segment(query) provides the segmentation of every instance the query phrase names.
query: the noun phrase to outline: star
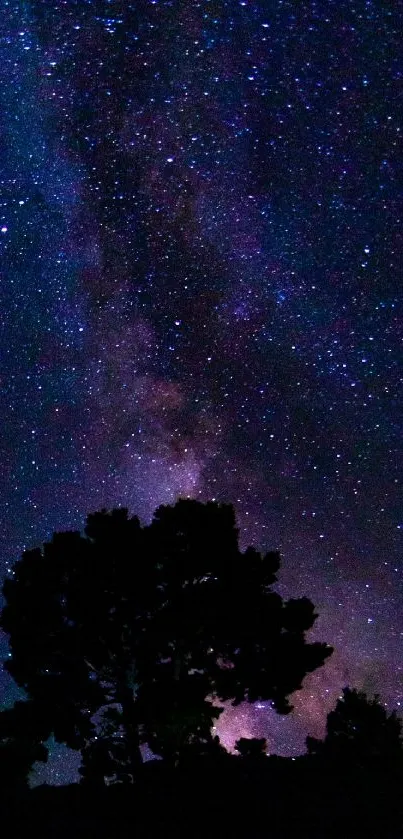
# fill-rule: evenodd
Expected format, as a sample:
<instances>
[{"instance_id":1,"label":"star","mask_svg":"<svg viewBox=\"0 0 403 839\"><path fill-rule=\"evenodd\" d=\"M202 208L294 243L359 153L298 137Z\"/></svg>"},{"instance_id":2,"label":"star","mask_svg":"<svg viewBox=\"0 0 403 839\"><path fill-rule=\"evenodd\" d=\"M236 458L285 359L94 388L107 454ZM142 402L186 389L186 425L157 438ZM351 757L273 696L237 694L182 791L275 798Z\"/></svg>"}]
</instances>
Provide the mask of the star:
<instances>
[{"instance_id":1,"label":"star","mask_svg":"<svg viewBox=\"0 0 403 839\"><path fill-rule=\"evenodd\" d=\"M7 513L0 538L3 577L26 546L38 546L56 530L81 528L87 512L123 504L147 522L157 506L182 496L234 502L243 546L282 550L279 586L284 597L310 596L320 616L314 635L337 649L321 671L307 678L286 720L267 707L227 708L217 731L229 747L241 736L267 736L271 753L300 754L307 734L322 735L326 717L345 684L379 693L390 708L401 704L402 568L399 305L401 296L398 170L400 41L395 19L373 4L357 9L345 0L324 9L304 0L270 9L255 3L179 4L175 14L166 0L145 4L140 16L134 5L116 0L103 15L95 2L52 4L10 0L3 14L1 101L3 142L0 177L1 284L1 491ZM53 743L51 769L43 776L58 784L76 776L77 757ZM3 672L0 677L3 704L14 701L18 690Z\"/></svg>"}]
</instances>

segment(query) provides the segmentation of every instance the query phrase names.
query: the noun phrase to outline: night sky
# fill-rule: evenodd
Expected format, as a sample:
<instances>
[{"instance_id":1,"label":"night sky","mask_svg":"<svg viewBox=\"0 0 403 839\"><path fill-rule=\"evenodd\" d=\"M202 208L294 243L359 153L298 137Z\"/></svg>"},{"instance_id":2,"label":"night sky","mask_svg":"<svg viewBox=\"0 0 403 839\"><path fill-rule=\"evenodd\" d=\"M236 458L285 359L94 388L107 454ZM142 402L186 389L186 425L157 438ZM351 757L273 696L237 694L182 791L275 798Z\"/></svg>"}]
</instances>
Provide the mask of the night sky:
<instances>
[{"instance_id":1,"label":"night sky","mask_svg":"<svg viewBox=\"0 0 403 839\"><path fill-rule=\"evenodd\" d=\"M1 568L4 575L25 547L38 545L58 529L81 528L87 512L123 504L147 522L156 506L183 496L234 502L243 544L282 550L279 591L286 596L310 595L320 614L313 636L337 647L326 666L307 679L290 718L280 718L267 705L228 710L219 726L225 744L240 736L267 735L270 750L283 754L301 753L306 733L321 735L326 714L346 683L380 695L389 708L403 706L402 511L401 290L402 286L401 175L403 120L401 45L403 19L399 5L373 0L188 0L130 2L122 0L3 0L0 24L0 264ZM71 778L76 756L56 746L40 778L60 783ZM0 677L1 701L9 705L18 694L4 672Z\"/></svg>"}]
</instances>

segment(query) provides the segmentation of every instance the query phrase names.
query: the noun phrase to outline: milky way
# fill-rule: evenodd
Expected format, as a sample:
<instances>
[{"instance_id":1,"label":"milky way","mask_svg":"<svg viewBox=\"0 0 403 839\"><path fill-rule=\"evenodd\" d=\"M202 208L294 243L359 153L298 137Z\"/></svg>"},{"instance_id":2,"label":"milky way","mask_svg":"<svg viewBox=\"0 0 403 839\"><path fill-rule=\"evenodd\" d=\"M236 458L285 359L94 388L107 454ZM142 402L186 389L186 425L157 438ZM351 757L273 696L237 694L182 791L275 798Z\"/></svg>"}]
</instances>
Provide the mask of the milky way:
<instances>
[{"instance_id":1,"label":"milky way","mask_svg":"<svg viewBox=\"0 0 403 839\"><path fill-rule=\"evenodd\" d=\"M320 615L313 635L334 645L337 651L322 670L308 678L290 718L279 718L268 706L227 710L219 731L228 745L240 734L267 734L270 749L287 755L302 751L305 735L322 733L325 716L345 683L379 693L390 708L403 703L402 678L401 358L401 194L398 181L402 129L401 16L396 8L376 1L308 0L126 2L122 0L4 0L0 25L2 84L0 89L1 451L0 489L4 514L0 538L3 574L26 546L38 545L55 530L81 527L88 511L123 504L147 521L157 505L185 496L234 502L243 543L282 550L279 590L286 596L310 595ZM58 782L71 778L73 759L56 746L46 777ZM15 699L15 690L4 673L0 683L5 704Z\"/></svg>"}]
</instances>

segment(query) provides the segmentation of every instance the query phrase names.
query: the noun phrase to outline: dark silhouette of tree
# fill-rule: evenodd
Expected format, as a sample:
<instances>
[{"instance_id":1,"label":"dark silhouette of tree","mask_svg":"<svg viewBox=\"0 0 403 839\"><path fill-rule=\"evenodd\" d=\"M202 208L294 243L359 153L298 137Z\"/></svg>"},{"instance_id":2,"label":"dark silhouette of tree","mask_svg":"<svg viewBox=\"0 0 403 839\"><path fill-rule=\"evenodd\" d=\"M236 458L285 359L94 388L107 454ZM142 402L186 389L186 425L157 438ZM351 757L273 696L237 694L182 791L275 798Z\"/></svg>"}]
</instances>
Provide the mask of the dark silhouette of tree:
<instances>
[{"instance_id":1,"label":"dark silhouette of tree","mask_svg":"<svg viewBox=\"0 0 403 839\"><path fill-rule=\"evenodd\" d=\"M394 710L389 715L377 696L370 700L365 693L349 688L345 688L333 711L328 714L325 740L321 741L312 737L307 737L307 747L310 754L320 755L326 758L365 766L371 762L389 763L399 761L403 762L402 723Z\"/></svg>"},{"instance_id":2,"label":"dark silhouette of tree","mask_svg":"<svg viewBox=\"0 0 403 839\"><path fill-rule=\"evenodd\" d=\"M44 743L48 738L50 732L46 721L41 714L39 708L34 708L34 702L17 701L13 707L0 711L0 787L1 791L17 792L22 788L27 786L29 775L36 761L46 762L48 758L48 751Z\"/></svg>"},{"instance_id":3,"label":"dark silhouette of tree","mask_svg":"<svg viewBox=\"0 0 403 839\"><path fill-rule=\"evenodd\" d=\"M43 548L26 552L2 587L6 604L1 614L1 626L9 635L12 655L5 666L26 693L58 741L83 751L83 778L111 775L116 779L133 779L141 760L140 743L148 742L155 753L176 764L189 751L209 752L215 748L211 729L221 710L212 701L270 701L281 714L290 712L289 695L301 686L306 674L321 666L332 650L327 644L307 643L305 635L316 619L312 603L306 598L285 602L272 588L280 562L278 553L261 554L253 548L240 552L233 508L229 505L182 500L172 507L159 507L150 526L142 527L136 517L130 518L124 509L89 515L83 536L76 532L58 533Z\"/></svg>"},{"instance_id":4,"label":"dark silhouette of tree","mask_svg":"<svg viewBox=\"0 0 403 839\"><path fill-rule=\"evenodd\" d=\"M115 737L110 739L97 736L82 749L82 764L79 769L79 773L81 777L81 783L93 787L98 787L103 785L106 779L111 779L115 782L123 783L131 780L131 768L123 739L119 745Z\"/></svg>"},{"instance_id":5,"label":"dark silhouette of tree","mask_svg":"<svg viewBox=\"0 0 403 839\"><path fill-rule=\"evenodd\" d=\"M267 756L267 740L264 738L241 738L235 742L235 749L239 752L240 756L249 760L253 760L260 759Z\"/></svg>"},{"instance_id":6,"label":"dark silhouette of tree","mask_svg":"<svg viewBox=\"0 0 403 839\"><path fill-rule=\"evenodd\" d=\"M323 741L308 736L307 743L309 755L306 759L308 771L312 772L312 781L316 780L320 790L322 812L326 822L326 827L335 831L333 835L344 835L345 825L350 825L351 835L376 837L381 836L396 837L401 836L403 814L401 794L403 779L403 756L402 723L395 712L388 713L377 697L369 699L365 693L346 687L334 710L328 714L326 735Z\"/></svg>"},{"instance_id":7,"label":"dark silhouette of tree","mask_svg":"<svg viewBox=\"0 0 403 839\"><path fill-rule=\"evenodd\" d=\"M189 750L194 754L209 754L213 749L214 739L211 727L221 714L222 709L215 706L211 700L206 699L211 689L211 682L207 676L199 672L189 674L183 667L183 672L172 678L172 672L163 672L157 681L142 685L139 691L140 714L142 721L142 741L148 744L153 752L175 763Z\"/></svg>"}]
</instances>

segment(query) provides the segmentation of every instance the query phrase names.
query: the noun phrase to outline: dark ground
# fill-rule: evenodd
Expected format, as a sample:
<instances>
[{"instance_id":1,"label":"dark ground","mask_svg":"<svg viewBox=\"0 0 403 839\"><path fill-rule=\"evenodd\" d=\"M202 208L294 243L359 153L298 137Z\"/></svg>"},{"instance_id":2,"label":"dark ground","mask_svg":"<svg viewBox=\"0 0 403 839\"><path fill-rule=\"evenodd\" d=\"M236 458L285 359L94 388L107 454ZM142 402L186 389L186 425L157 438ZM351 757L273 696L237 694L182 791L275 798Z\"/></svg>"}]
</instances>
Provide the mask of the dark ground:
<instances>
[{"instance_id":1,"label":"dark ground","mask_svg":"<svg viewBox=\"0 0 403 839\"><path fill-rule=\"evenodd\" d=\"M90 789L77 785L62 787L41 786L7 798L2 805L2 836L81 839L126 839L130 837L233 837L266 837L270 839L290 839L294 837L311 837L315 839L396 839L402 837L402 781L396 774L377 767L367 770L326 767L306 757L294 760L272 757L250 764L240 759L231 759L224 765L207 765L173 771L160 762L146 763L135 787L114 786Z\"/></svg>"}]
</instances>

